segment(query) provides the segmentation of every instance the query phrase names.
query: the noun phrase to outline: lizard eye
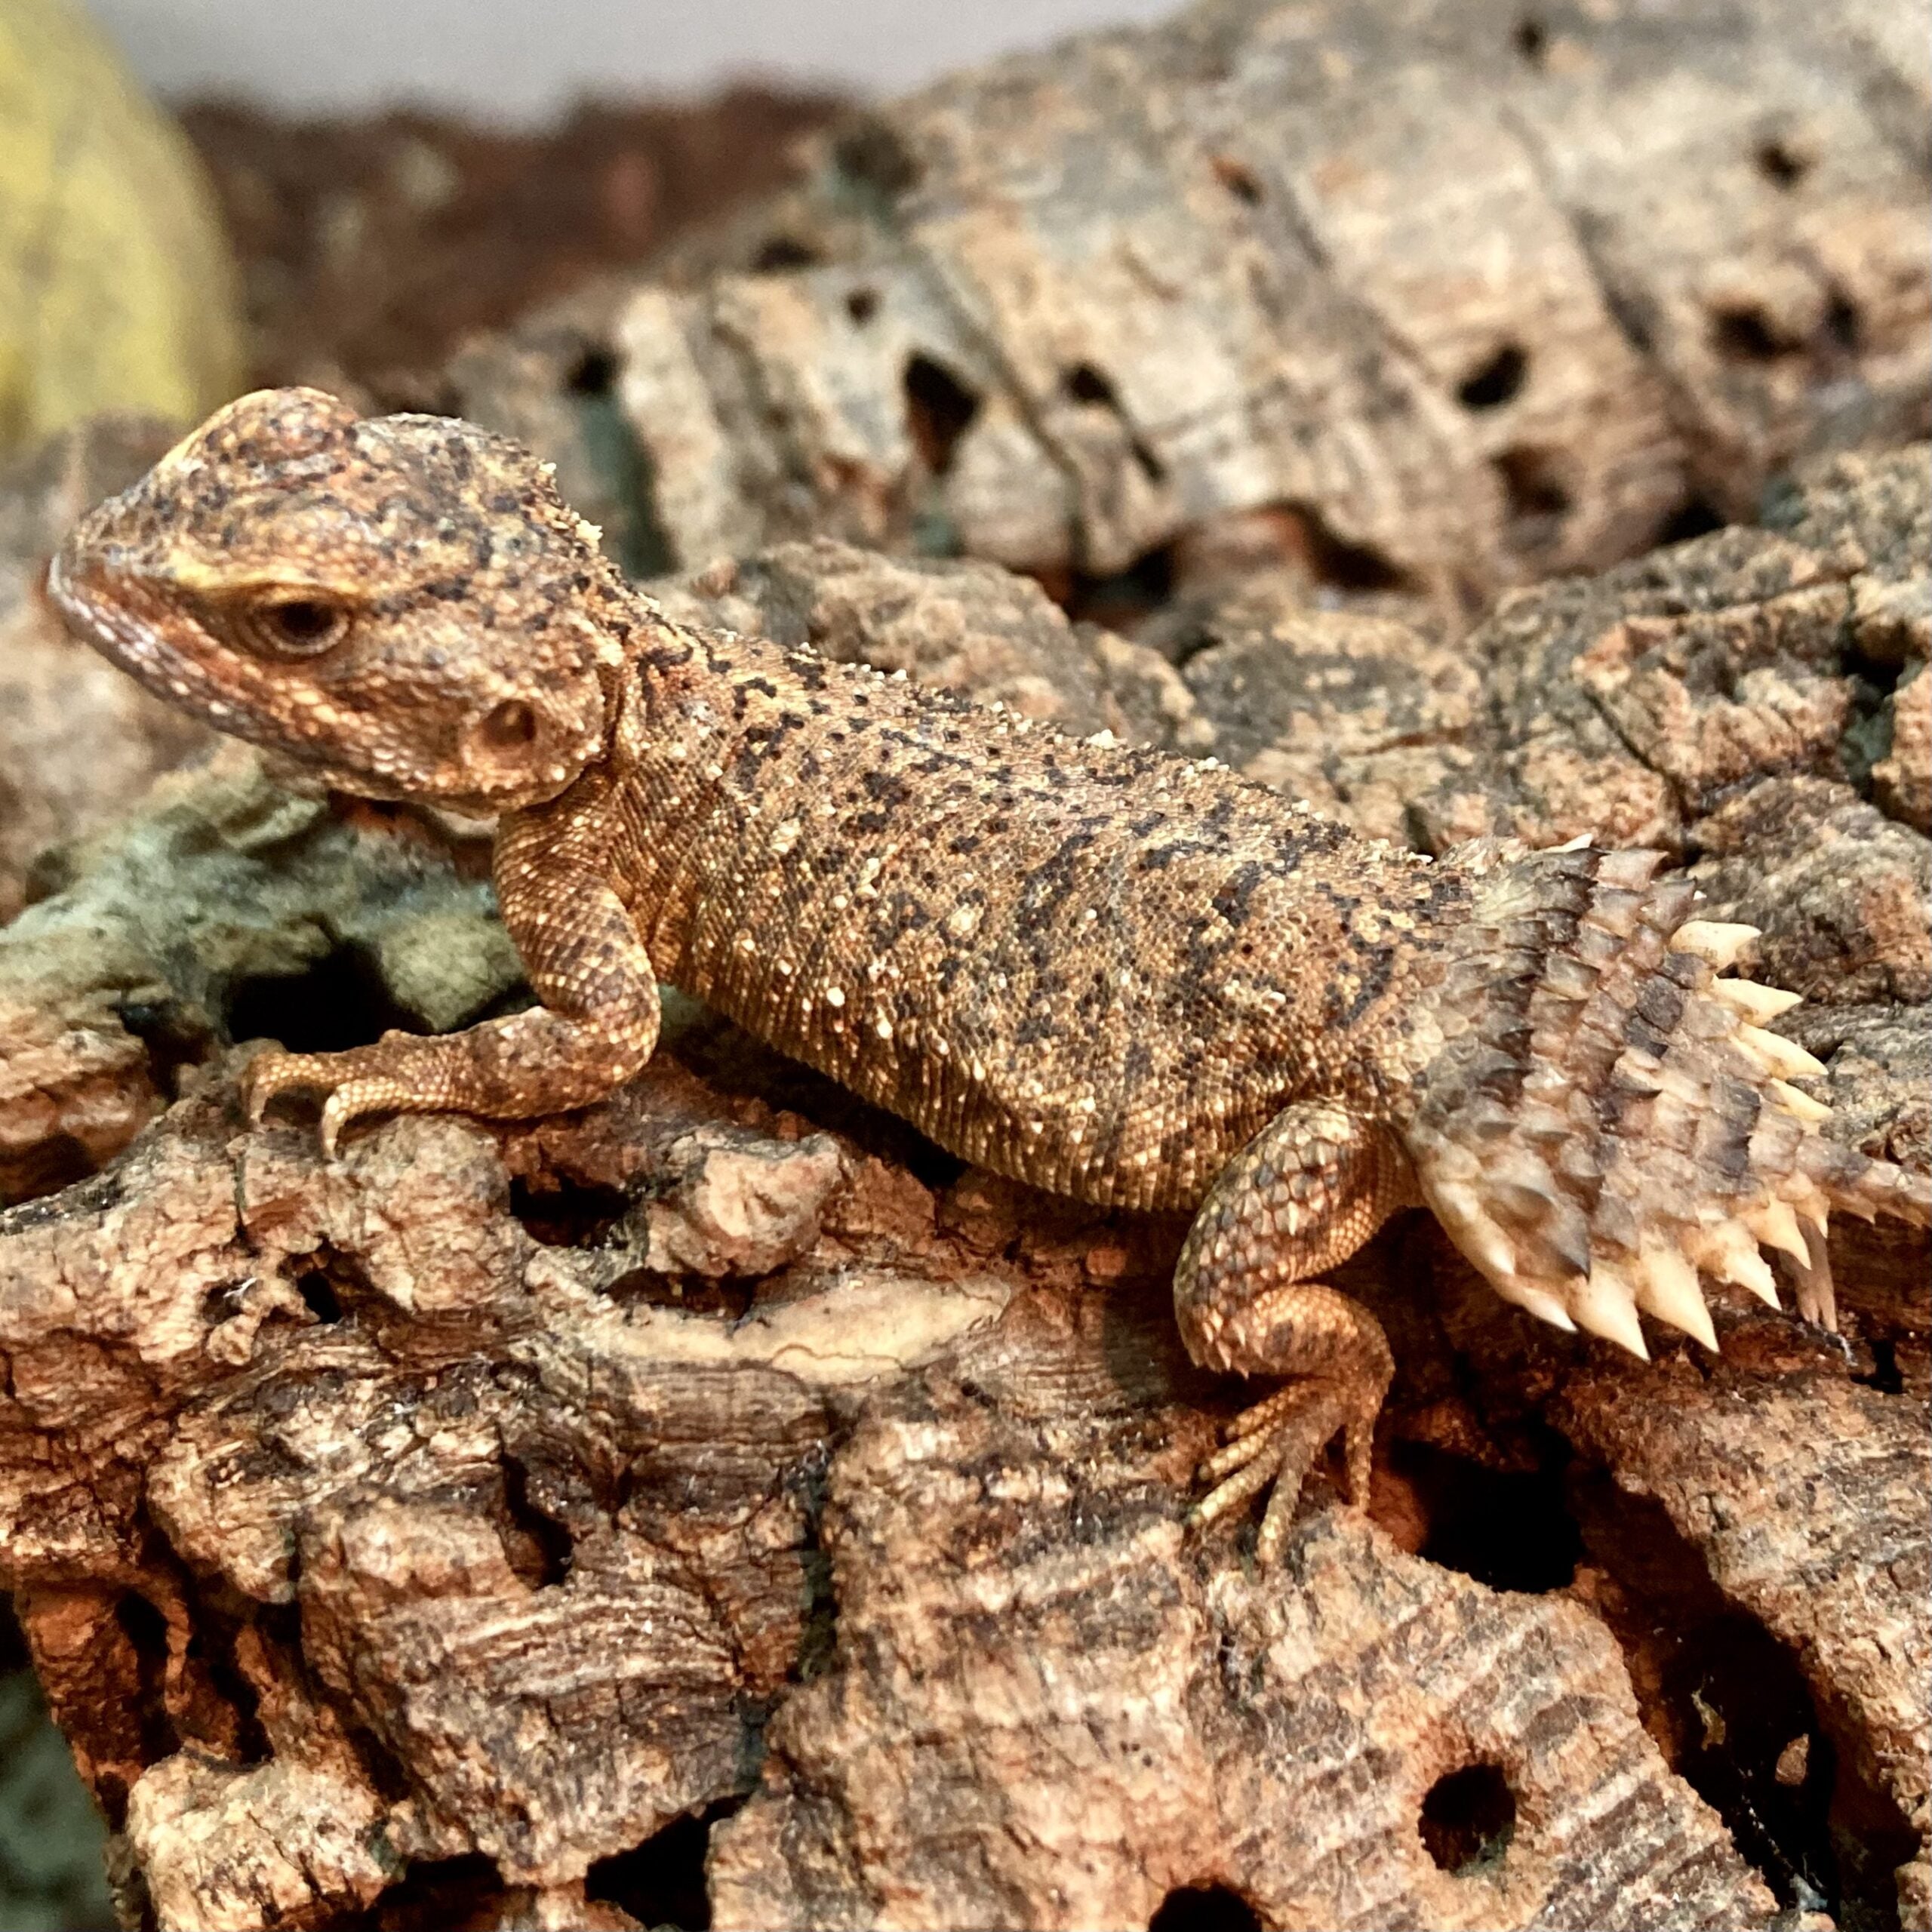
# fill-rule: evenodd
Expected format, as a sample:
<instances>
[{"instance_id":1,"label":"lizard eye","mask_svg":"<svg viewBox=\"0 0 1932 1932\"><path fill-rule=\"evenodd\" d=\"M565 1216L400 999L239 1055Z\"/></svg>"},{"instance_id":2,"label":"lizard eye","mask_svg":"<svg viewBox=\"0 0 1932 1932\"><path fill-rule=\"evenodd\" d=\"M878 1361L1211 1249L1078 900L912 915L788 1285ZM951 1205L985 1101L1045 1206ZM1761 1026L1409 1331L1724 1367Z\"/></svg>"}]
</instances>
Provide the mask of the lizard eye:
<instances>
[{"instance_id":1,"label":"lizard eye","mask_svg":"<svg viewBox=\"0 0 1932 1932\"><path fill-rule=\"evenodd\" d=\"M340 605L324 598L300 595L280 595L257 602L245 614L245 626L253 643L275 656L306 657L320 654L338 644L350 627L350 614Z\"/></svg>"}]
</instances>

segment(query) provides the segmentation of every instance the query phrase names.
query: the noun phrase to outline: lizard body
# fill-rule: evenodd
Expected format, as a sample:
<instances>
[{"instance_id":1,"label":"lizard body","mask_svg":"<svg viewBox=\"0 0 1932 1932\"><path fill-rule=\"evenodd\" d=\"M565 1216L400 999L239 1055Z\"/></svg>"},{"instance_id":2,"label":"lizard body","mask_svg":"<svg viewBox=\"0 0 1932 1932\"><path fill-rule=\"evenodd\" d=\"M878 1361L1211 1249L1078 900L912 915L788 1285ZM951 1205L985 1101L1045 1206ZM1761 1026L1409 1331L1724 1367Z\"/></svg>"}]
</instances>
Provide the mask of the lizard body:
<instances>
[{"instance_id":1,"label":"lizard body","mask_svg":"<svg viewBox=\"0 0 1932 1932\"><path fill-rule=\"evenodd\" d=\"M1715 1346L1699 1272L1777 1300L1761 1249L1783 1253L1804 1314L1833 1318L1823 1229L1830 1208L1932 1217L1927 1183L1820 1137L1821 1106L1790 1081L1822 1069L1765 1026L1793 998L1726 974L1750 931L1697 920L1694 886L1657 878L1657 854L1478 842L1435 861L1371 842L1217 767L1088 740L810 652L680 626L623 583L525 451L464 423L411 416L366 421L318 392L285 390L234 403L75 531L50 571L50 595L75 629L155 689L229 731L306 761L342 789L500 814L494 871L503 914L542 1004L451 1036L387 1036L342 1054L263 1056L250 1069L251 1109L295 1086L323 1090L325 1144L363 1112L449 1108L516 1118L598 1100L645 1064L657 1040L659 980L676 983L970 1159L1044 1188L1108 1205L1197 1211L1176 1275L1177 1310L1189 1350L1209 1367L1294 1378L1236 1423L1200 1513L1221 1515L1273 1482L1260 1552L1273 1553L1311 1461L1341 1431L1358 1500L1391 1358L1374 1318L1319 1279L1398 1208L1424 1201L1500 1294L1544 1318L1644 1350L1640 1309Z\"/></svg>"}]
</instances>

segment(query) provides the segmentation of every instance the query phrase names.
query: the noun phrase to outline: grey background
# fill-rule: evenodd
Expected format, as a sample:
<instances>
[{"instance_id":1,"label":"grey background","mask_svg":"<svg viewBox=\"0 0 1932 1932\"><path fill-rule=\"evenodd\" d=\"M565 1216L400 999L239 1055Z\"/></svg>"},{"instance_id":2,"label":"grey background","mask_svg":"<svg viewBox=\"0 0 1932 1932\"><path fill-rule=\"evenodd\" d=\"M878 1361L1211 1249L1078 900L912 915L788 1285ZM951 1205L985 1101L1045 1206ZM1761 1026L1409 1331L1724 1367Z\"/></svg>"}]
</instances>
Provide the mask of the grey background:
<instances>
[{"instance_id":1,"label":"grey background","mask_svg":"<svg viewBox=\"0 0 1932 1932\"><path fill-rule=\"evenodd\" d=\"M1008 48L1038 45L1096 23L1156 18L1174 10L1178 0L90 0L91 10L151 88L166 94L237 92L300 111L357 109L406 100L524 124L551 115L580 94L692 94L745 75L833 83L856 91L894 91Z\"/></svg>"}]
</instances>

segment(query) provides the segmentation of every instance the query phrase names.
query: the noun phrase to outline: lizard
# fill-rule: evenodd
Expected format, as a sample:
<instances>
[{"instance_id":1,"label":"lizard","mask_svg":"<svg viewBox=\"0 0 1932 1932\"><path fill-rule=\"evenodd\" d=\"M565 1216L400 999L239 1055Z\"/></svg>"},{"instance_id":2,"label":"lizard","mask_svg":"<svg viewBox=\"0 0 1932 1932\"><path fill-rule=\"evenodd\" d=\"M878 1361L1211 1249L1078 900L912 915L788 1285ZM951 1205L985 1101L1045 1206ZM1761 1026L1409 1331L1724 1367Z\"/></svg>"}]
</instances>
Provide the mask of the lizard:
<instances>
[{"instance_id":1,"label":"lizard","mask_svg":"<svg viewBox=\"0 0 1932 1932\"><path fill-rule=\"evenodd\" d=\"M1400 1209L1424 1205L1499 1295L1534 1316L1647 1354L1641 1313L1717 1348L1703 1277L1780 1303L1767 1252L1780 1256L1802 1316L1835 1323L1826 1233L1832 1208L1932 1220L1932 1183L1822 1135L1826 1108L1796 1082L1825 1069L1770 1025L1798 998L1734 971L1755 930L1700 916L1700 891L1650 851L1478 839L1433 857L1362 836L1210 761L1066 736L1020 715L795 648L675 623L618 572L531 453L463 420L411 414L370 418L316 389L263 390L229 404L72 532L48 566L48 595L72 629L160 695L358 795L495 816L494 888L538 1004L441 1036L389 1033L343 1052L261 1054L244 1075L251 1118L291 1090L318 1091L325 1154L361 1116L402 1109L521 1118L596 1103L645 1066L658 1038L660 981L680 987L975 1164L1090 1204L1192 1214L1173 1284L1181 1337L1211 1370L1279 1379L1201 1465L1195 1520L1208 1524L1263 1497L1257 1558L1276 1556L1309 1472L1339 1437L1350 1500L1367 1503L1373 1434L1394 1364L1375 1315L1324 1278Z\"/></svg>"}]
</instances>

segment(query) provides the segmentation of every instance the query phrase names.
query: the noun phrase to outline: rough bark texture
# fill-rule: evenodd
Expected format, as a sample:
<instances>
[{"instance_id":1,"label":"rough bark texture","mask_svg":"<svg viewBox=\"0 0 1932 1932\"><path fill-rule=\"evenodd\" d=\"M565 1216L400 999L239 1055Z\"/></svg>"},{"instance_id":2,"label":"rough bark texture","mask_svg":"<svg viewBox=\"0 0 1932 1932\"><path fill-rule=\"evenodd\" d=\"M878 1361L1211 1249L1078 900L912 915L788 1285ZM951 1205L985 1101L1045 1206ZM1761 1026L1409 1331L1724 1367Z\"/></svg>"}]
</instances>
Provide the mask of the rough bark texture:
<instances>
[{"instance_id":1,"label":"rough bark texture","mask_svg":"<svg viewBox=\"0 0 1932 1932\"><path fill-rule=\"evenodd\" d=\"M518 429L559 460L566 488L634 562L692 568L781 539L828 534L889 549L985 557L1036 573L1063 595L1108 597L1270 557L1344 592L1408 588L1466 614L1500 584L1627 557L1668 533L1750 514L1767 480L1807 455L1925 433L1931 294L1921 235L1932 69L1904 11L1873 0L1823 13L1793 0L1647 8L1336 0L1291 10L1262 0L1203 0L1161 26L1099 35L952 78L822 137L806 181L688 248L678 281L640 287L617 309L577 308L460 359L451 374L465 413Z\"/></svg>"},{"instance_id":2,"label":"rough bark texture","mask_svg":"<svg viewBox=\"0 0 1932 1932\"><path fill-rule=\"evenodd\" d=\"M1928 1257L1892 1235L1838 1232L1843 1346L1727 1302L1720 1362L1675 1351L1647 1369L1534 1325L1487 1296L1423 1219L1398 1223L1346 1272L1389 1327L1400 1362L1368 1521L1305 1508L1282 1574L1254 1574L1244 1544L1183 1533L1190 1469L1243 1394L1187 1366L1166 1305L1178 1226L1080 1211L976 1173L689 1008L649 1072L609 1106L521 1128L418 1118L360 1134L331 1168L303 1123L248 1131L235 1109L232 1037L340 1044L392 1023L447 1027L515 997L516 964L489 915L475 828L291 795L237 749L169 780L145 813L41 869L51 894L0 934L0 1071L14 1208L0 1217L0 1552L49 1699L115 1827L122 1897L164 1926L690 1924L1210 1924L1823 1925L1821 1907L1925 1921ZM763 629L977 688L1063 723L1214 751L1378 829L1430 841L1475 820L1559 838L1588 822L1663 838L1766 935L1841 1103L1835 1131L1924 1161L1926 841L1885 785L1926 649L1927 468L1918 453L1830 470L1766 531L1722 532L1595 581L1522 594L1453 653L1386 614L1310 611L1291 572L1178 605L1157 651L1079 624L999 571L789 544L665 591L685 614ZM1651 739L1629 721L1724 706Z\"/></svg>"}]
</instances>

